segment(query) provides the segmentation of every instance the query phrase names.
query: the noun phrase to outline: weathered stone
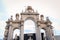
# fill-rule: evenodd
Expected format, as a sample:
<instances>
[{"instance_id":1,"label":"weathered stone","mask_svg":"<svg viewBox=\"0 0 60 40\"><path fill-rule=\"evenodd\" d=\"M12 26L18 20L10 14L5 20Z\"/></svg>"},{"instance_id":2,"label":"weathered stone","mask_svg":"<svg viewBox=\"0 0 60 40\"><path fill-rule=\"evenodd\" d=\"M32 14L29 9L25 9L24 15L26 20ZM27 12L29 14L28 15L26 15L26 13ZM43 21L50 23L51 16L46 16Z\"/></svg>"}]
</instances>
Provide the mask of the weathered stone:
<instances>
[{"instance_id":1,"label":"weathered stone","mask_svg":"<svg viewBox=\"0 0 60 40\"><path fill-rule=\"evenodd\" d=\"M40 21L39 18L39 13L35 12L34 11L31 6L28 6L25 12L21 13L20 15L22 16L19 16L19 14L16 14L16 19L14 21L11 15L11 18L6 22L7 24L6 29L4 35L4 40L13 40L13 32L15 29L19 29L20 31L19 39L20 38L19 40L24 40L24 22L29 19L33 20L35 22L36 28L35 26L36 32L36 40L43 40L41 38L41 34L40 30L43 29L45 30L46 34L46 38L44 39L49 40L53 40L54 38L54 36L51 23L49 19L47 18L45 22L44 17L42 14L40 17ZM31 36L29 40L33 40L31 38ZM19 18L19 17L21 17L20 21ZM15 40L16 40L16 39L15 38Z\"/></svg>"}]
</instances>

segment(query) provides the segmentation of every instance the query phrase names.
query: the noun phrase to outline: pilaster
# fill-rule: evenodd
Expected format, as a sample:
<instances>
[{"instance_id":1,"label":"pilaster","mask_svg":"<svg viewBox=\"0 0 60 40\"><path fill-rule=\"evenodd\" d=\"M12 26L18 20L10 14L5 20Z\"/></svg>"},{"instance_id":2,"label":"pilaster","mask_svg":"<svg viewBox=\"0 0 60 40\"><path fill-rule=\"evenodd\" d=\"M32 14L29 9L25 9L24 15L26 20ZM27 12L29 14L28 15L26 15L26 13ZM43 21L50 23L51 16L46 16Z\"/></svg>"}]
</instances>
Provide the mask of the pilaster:
<instances>
[{"instance_id":1,"label":"pilaster","mask_svg":"<svg viewBox=\"0 0 60 40\"><path fill-rule=\"evenodd\" d=\"M12 22L10 22L9 31L8 36L8 40L13 40L13 27L12 29L13 25L12 27Z\"/></svg>"},{"instance_id":2,"label":"pilaster","mask_svg":"<svg viewBox=\"0 0 60 40\"><path fill-rule=\"evenodd\" d=\"M36 40L41 40L41 35L40 28L41 30L40 26L40 25L41 24L37 23L36 32Z\"/></svg>"},{"instance_id":3,"label":"pilaster","mask_svg":"<svg viewBox=\"0 0 60 40\"><path fill-rule=\"evenodd\" d=\"M24 40L24 23L25 22L21 21L20 33L20 40Z\"/></svg>"},{"instance_id":4,"label":"pilaster","mask_svg":"<svg viewBox=\"0 0 60 40\"><path fill-rule=\"evenodd\" d=\"M50 27L52 26L50 26L46 28L46 40L54 40L54 36L53 31Z\"/></svg>"}]
</instances>

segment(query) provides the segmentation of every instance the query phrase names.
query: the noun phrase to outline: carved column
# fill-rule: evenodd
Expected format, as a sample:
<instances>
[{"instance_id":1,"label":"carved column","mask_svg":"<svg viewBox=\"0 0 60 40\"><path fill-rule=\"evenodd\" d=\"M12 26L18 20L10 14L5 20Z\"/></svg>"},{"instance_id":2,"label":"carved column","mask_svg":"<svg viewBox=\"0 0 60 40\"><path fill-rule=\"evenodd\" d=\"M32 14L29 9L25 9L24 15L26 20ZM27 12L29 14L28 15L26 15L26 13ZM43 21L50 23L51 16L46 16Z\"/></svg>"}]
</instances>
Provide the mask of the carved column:
<instances>
[{"instance_id":1,"label":"carved column","mask_svg":"<svg viewBox=\"0 0 60 40\"><path fill-rule=\"evenodd\" d=\"M46 28L46 40L54 40L54 37L53 30L50 28L51 26L47 27Z\"/></svg>"},{"instance_id":2,"label":"carved column","mask_svg":"<svg viewBox=\"0 0 60 40\"><path fill-rule=\"evenodd\" d=\"M7 40L9 31L9 24L8 22L5 28L4 37L4 39L2 40Z\"/></svg>"},{"instance_id":3,"label":"carved column","mask_svg":"<svg viewBox=\"0 0 60 40\"><path fill-rule=\"evenodd\" d=\"M21 25L20 23L19 28L20 29L19 40L20 40L21 36Z\"/></svg>"},{"instance_id":4,"label":"carved column","mask_svg":"<svg viewBox=\"0 0 60 40\"><path fill-rule=\"evenodd\" d=\"M4 36L4 40L7 40L8 36L8 31L9 30L5 29Z\"/></svg>"},{"instance_id":5,"label":"carved column","mask_svg":"<svg viewBox=\"0 0 60 40\"><path fill-rule=\"evenodd\" d=\"M8 39L9 40L13 40L13 33L12 22L10 22L9 30Z\"/></svg>"},{"instance_id":6,"label":"carved column","mask_svg":"<svg viewBox=\"0 0 60 40\"><path fill-rule=\"evenodd\" d=\"M24 23L25 22L21 21L20 33L21 33L20 36L20 40L24 40Z\"/></svg>"},{"instance_id":7,"label":"carved column","mask_svg":"<svg viewBox=\"0 0 60 40\"><path fill-rule=\"evenodd\" d=\"M13 40L13 31L12 26L10 26L9 31L9 33L8 40Z\"/></svg>"},{"instance_id":8,"label":"carved column","mask_svg":"<svg viewBox=\"0 0 60 40\"><path fill-rule=\"evenodd\" d=\"M50 21L48 17L46 17L46 25L47 23L46 32L46 40L55 40L54 37L53 31L52 28L54 27L51 26L52 22Z\"/></svg>"},{"instance_id":9,"label":"carved column","mask_svg":"<svg viewBox=\"0 0 60 40\"><path fill-rule=\"evenodd\" d=\"M40 29L40 24L38 22L36 29L36 40L41 40L41 35L40 31L41 27Z\"/></svg>"}]
</instances>

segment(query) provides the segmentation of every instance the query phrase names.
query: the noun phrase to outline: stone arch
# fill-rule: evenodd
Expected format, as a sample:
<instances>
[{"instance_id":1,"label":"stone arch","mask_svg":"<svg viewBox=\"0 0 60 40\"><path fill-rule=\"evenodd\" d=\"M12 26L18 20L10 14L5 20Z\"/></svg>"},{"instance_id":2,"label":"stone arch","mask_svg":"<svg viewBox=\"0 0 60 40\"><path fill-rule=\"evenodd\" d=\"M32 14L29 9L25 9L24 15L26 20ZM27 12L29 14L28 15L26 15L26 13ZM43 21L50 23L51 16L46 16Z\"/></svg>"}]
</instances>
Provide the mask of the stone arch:
<instances>
[{"instance_id":1,"label":"stone arch","mask_svg":"<svg viewBox=\"0 0 60 40\"><path fill-rule=\"evenodd\" d=\"M30 19L27 19L26 21L25 19L24 26L25 27L25 24L30 23L29 24L29 26L27 24L26 26L31 27L34 27L33 29L34 29L34 34L35 33L35 26L36 28L35 23L35 22ZM28 23L26 23L26 22L27 22ZM32 31L33 31L33 30L32 30Z\"/></svg>"},{"instance_id":2,"label":"stone arch","mask_svg":"<svg viewBox=\"0 0 60 40\"><path fill-rule=\"evenodd\" d=\"M21 29L19 24L16 28L16 26L11 27L13 28L13 34L15 30L18 30L19 32L19 37L17 34L16 37L17 35L20 39ZM11 36L14 37L14 35Z\"/></svg>"},{"instance_id":3,"label":"stone arch","mask_svg":"<svg viewBox=\"0 0 60 40\"><path fill-rule=\"evenodd\" d=\"M20 30L18 29L14 29L13 34L13 39L18 36L20 36Z\"/></svg>"},{"instance_id":4,"label":"stone arch","mask_svg":"<svg viewBox=\"0 0 60 40\"><path fill-rule=\"evenodd\" d=\"M23 21L25 22L27 20L32 20L34 23L36 28L37 26L37 22L34 17L28 17Z\"/></svg>"},{"instance_id":5,"label":"stone arch","mask_svg":"<svg viewBox=\"0 0 60 40\"><path fill-rule=\"evenodd\" d=\"M37 17L35 18L35 17L31 17L31 16L29 16L24 19L25 22L26 20L32 20L34 23L35 24L35 31L36 33L35 34L36 34L36 40L39 40L40 39L40 36L38 37L38 35L40 35L40 30L37 23L37 20L38 20ZM27 15L26 15L27 16ZM35 16L36 16L36 15ZM36 20L37 19L37 20Z\"/></svg>"},{"instance_id":6,"label":"stone arch","mask_svg":"<svg viewBox=\"0 0 60 40\"><path fill-rule=\"evenodd\" d=\"M35 22L35 19L32 17L28 17L23 21L29 20L29 19Z\"/></svg>"},{"instance_id":7,"label":"stone arch","mask_svg":"<svg viewBox=\"0 0 60 40\"><path fill-rule=\"evenodd\" d=\"M20 31L20 27L13 27L13 32L15 29L19 29Z\"/></svg>"}]
</instances>

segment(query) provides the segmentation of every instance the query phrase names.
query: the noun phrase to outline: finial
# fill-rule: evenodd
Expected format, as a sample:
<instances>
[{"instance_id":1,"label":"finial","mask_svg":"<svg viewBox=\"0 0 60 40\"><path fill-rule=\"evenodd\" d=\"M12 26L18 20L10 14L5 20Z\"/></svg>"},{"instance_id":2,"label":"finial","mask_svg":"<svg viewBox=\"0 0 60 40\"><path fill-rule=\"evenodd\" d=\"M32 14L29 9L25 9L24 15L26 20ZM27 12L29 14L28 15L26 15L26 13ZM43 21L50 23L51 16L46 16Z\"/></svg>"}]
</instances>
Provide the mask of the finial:
<instances>
[{"instance_id":1,"label":"finial","mask_svg":"<svg viewBox=\"0 0 60 40\"><path fill-rule=\"evenodd\" d=\"M18 12L16 15L17 16L19 16Z\"/></svg>"},{"instance_id":2,"label":"finial","mask_svg":"<svg viewBox=\"0 0 60 40\"><path fill-rule=\"evenodd\" d=\"M28 5L27 10L33 10L31 6L29 6Z\"/></svg>"},{"instance_id":3,"label":"finial","mask_svg":"<svg viewBox=\"0 0 60 40\"><path fill-rule=\"evenodd\" d=\"M42 14L41 17L44 17Z\"/></svg>"},{"instance_id":4,"label":"finial","mask_svg":"<svg viewBox=\"0 0 60 40\"><path fill-rule=\"evenodd\" d=\"M11 19L13 17L11 14Z\"/></svg>"},{"instance_id":5,"label":"finial","mask_svg":"<svg viewBox=\"0 0 60 40\"><path fill-rule=\"evenodd\" d=\"M16 16L16 20L19 20L19 14L17 12Z\"/></svg>"},{"instance_id":6,"label":"finial","mask_svg":"<svg viewBox=\"0 0 60 40\"><path fill-rule=\"evenodd\" d=\"M50 25L53 23L49 20L49 17L46 17L46 20L49 26Z\"/></svg>"},{"instance_id":7,"label":"finial","mask_svg":"<svg viewBox=\"0 0 60 40\"><path fill-rule=\"evenodd\" d=\"M10 19L7 20L10 21Z\"/></svg>"},{"instance_id":8,"label":"finial","mask_svg":"<svg viewBox=\"0 0 60 40\"><path fill-rule=\"evenodd\" d=\"M49 23L50 22L49 17L46 17L46 19Z\"/></svg>"},{"instance_id":9,"label":"finial","mask_svg":"<svg viewBox=\"0 0 60 40\"><path fill-rule=\"evenodd\" d=\"M42 21L44 18L44 16L43 15L40 16L41 18Z\"/></svg>"},{"instance_id":10,"label":"finial","mask_svg":"<svg viewBox=\"0 0 60 40\"><path fill-rule=\"evenodd\" d=\"M13 16L11 15L10 21L13 21Z\"/></svg>"},{"instance_id":11,"label":"finial","mask_svg":"<svg viewBox=\"0 0 60 40\"><path fill-rule=\"evenodd\" d=\"M28 6L26 10L29 12L34 12L34 11L31 6Z\"/></svg>"}]
</instances>

